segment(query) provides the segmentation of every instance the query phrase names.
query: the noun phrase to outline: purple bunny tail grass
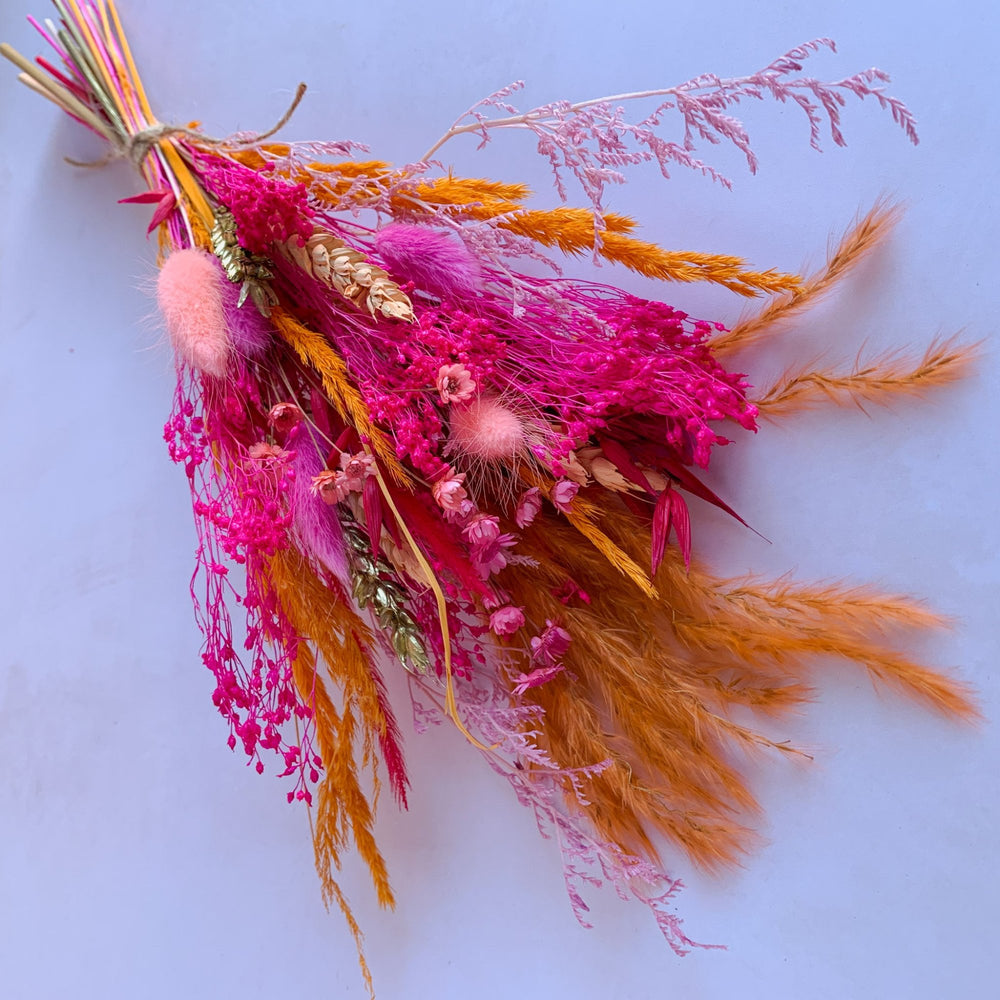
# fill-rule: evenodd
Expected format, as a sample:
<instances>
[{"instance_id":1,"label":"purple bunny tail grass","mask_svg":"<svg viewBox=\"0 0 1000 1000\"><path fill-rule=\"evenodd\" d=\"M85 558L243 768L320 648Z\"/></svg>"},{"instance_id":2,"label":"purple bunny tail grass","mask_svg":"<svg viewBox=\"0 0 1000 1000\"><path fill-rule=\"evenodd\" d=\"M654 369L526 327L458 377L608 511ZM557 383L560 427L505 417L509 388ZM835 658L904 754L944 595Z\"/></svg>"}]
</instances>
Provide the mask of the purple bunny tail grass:
<instances>
[{"instance_id":1,"label":"purple bunny tail grass","mask_svg":"<svg viewBox=\"0 0 1000 1000\"><path fill-rule=\"evenodd\" d=\"M393 223L376 232L376 248L386 267L397 281L413 281L418 288L446 298L460 301L475 298L482 290L482 277L479 262L461 240L446 233L423 226L400 223Z\"/></svg>"},{"instance_id":2,"label":"purple bunny tail grass","mask_svg":"<svg viewBox=\"0 0 1000 1000\"><path fill-rule=\"evenodd\" d=\"M240 356L251 359L258 359L263 356L270 344L272 336L272 330L269 322L249 299L242 306L238 305L241 286L229 280L221 264L216 260L222 287L222 306L233 349Z\"/></svg>"},{"instance_id":3,"label":"purple bunny tail grass","mask_svg":"<svg viewBox=\"0 0 1000 1000\"><path fill-rule=\"evenodd\" d=\"M349 571L341 528L333 509L311 490L312 482L325 466L317 447L308 431L304 431L296 444L296 453L294 462L295 478L291 499L294 528L305 549L339 580L349 580Z\"/></svg>"}]
</instances>

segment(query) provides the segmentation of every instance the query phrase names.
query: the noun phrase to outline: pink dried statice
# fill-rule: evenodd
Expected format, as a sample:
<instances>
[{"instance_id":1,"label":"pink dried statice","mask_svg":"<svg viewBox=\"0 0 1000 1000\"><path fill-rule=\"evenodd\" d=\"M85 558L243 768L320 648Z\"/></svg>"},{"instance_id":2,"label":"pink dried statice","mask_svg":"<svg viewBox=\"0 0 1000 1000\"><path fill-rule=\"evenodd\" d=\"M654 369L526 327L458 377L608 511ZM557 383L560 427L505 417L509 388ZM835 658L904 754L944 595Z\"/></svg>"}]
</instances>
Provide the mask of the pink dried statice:
<instances>
[{"instance_id":1,"label":"pink dried statice","mask_svg":"<svg viewBox=\"0 0 1000 1000\"><path fill-rule=\"evenodd\" d=\"M533 660L543 666L553 666L557 664L569 648L571 640L570 634L562 627L552 620L547 620L545 630L538 636L532 638L530 642Z\"/></svg>"}]
</instances>

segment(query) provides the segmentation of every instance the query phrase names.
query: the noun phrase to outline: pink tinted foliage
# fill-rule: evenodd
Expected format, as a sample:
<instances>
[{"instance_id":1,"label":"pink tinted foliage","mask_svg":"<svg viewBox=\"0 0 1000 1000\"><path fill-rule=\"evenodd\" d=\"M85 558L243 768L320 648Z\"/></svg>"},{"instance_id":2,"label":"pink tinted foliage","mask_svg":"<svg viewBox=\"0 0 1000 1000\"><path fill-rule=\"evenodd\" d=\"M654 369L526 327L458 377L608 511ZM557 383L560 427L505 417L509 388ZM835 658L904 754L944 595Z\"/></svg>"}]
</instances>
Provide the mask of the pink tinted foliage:
<instances>
[{"instance_id":1,"label":"pink tinted foliage","mask_svg":"<svg viewBox=\"0 0 1000 1000\"><path fill-rule=\"evenodd\" d=\"M579 102L556 101L522 113L504 100L524 85L519 81L483 100L463 114L423 158L428 161L446 140L461 133L477 133L483 146L491 137L491 130L508 126L533 132L539 153L549 161L557 190L564 200L568 197L564 179L568 174L576 180L599 215L602 210L606 186L624 182L623 170L641 163L654 161L666 178L675 165L696 170L729 187L732 182L695 154L700 142L712 145L728 142L743 154L752 173L758 168L745 126L730 112L743 101L768 98L798 106L808 119L811 146L819 150L824 120L834 144L845 145L840 122L846 94L875 100L915 144L918 140L913 116L900 100L884 92L889 76L873 68L830 83L799 74L805 61L821 49L836 50L832 40L822 37L797 46L754 74L728 80L708 73L673 87L618 95ZM657 105L642 119L634 121L626 116L623 102L659 98ZM668 112L680 117L681 141L664 139L658 132ZM508 112L503 117L489 117L488 108Z\"/></svg>"},{"instance_id":2,"label":"pink tinted foliage","mask_svg":"<svg viewBox=\"0 0 1000 1000\"><path fill-rule=\"evenodd\" d=\"M683 885L651 863L595 838L588 830L579 810L569 810L564 800L568 789L581 805L587 805L587 783L607 767L608 762L598 762L586 768L572 769L562 768L537 746L541 708L531 704L511 705L509 696L502 686L480 674L476 683L456 684L456 696L464 721L493 749L483 755L495 772L507 780L521 803L533 811L540 831L546 839L555 839L563 858L565 887L575 916L583 927L592 927L587 918L589 910L583 892L609 884L623 900L634 899L649 908L659 929L675 953L682 955L694 948L711 948L719 946L697 944L684 932L681 919L674 910L675 897ZM435 721L436 712L421 702L414 691L414 712L425 724ZM427 694L432 704L440 698L425 679L412 682Z\"/></svg>"},{"instance_id":3,"label":"pink tinted foliage","mask_svg":"<svg viewBox=\"0 0 1000 1000\"><path fill-rule=\"evenodd\" d=\"M655 574L663 558L671 530L675 532L678 545L685 563L685 568L690 568L691 552L691 528L689 512L683 497L669 485L660 494L655 505L652 526L652 573Z\"/></svg>"}]
</instances>

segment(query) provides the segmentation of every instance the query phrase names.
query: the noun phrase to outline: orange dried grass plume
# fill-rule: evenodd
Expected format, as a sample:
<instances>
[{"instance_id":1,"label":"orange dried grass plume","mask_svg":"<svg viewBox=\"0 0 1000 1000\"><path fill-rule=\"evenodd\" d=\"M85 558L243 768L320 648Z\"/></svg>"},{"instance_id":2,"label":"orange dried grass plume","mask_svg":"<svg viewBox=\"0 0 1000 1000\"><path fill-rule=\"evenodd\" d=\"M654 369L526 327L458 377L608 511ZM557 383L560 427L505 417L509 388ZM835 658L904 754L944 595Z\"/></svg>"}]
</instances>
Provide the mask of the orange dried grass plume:
<instances>
[{"instance_id":1,"label":"orange dried grass plume","mask_svg":"<svg viewBox=\"0 0 1000 1000\"><path fill-rule=\"evenodd\" d=\"M771 417L819 402L830 401L839 404L873 402L883 403L898 396L919 394L932 388L953 382L967 375L978 356L978 345L961 345L956 337L932 342L919 361L908 360L897 352L891 352L863 363L859 360L851 370L796 368L785 373L770 387L753 400L763 415Z\"/></svg>"},{"instance_id":2,"label":"orange dried grass plume","mask_svg":"<svg viewBox=\"0 0 1000 1000\"><path fill-rule=\"evenodd\" d=\"M817 303L844 277L886 239L901 215L901 207L883 199L878 202L843 235L822 269L807 278L799 287L770 302L756 314L742 319L730 330L712 338L711 345L714 353L721 354L750 345L770 333L778 324L793 318Z\"/></svg>"},{"instance_id":3,"label":"orange dried grass plume","mask_svg":"<svg viewBox=\"0 0 1000 1000\"><path fill-rule=\"evenodd\" d=\"M311 642L301 641L293 665L293 677L300 696L312 709L316 744L323 762L324 776L318 787L313 834L316 867L326 903L337 902L355 939L364 979L372 992L372 980L363 954L361 930L333 873L341 867L341 854L353 844L369 870L380 906L394 908L395 902L384 859L373 837L374 808L361 785L358 759L369 766L374 798L379 794L377 743L389 727L369 660L370 631L348 604L338 601L299 554L284 549L273 557L269 566L269 580L292 627ZM337 708L326 687L319 663L325 664L325 672L341 694L341 708Z\"/></svg>"},{"instance_id":4,"label":"orange dried grass plume","mask_svg":"<svg viewBox=\"0 0 1000 1000\"><path fill-rule=\"evenodd\" d=\"M580 804L567 783L566 798L587 813L599 834L626 849L656 856L652 835L667 837L707 869L733 863L755 840L750 824L758 808L740 766L746 755L767 749L795 755L795 749L735 719L735 715L779 716L809 699L811 665L832 656L860 663L875 678L948 715L972 719L978 715L968 690L961 684L894 651L882 633L890 629L931 627L942 623L918 604L856 588L795 586L785 580L772 584L717 580L695 568L687 573L677 552L669 552L655 579L657 597L639 588L555 515L543 515L523 537L521 549L539 563L532 576L513 566L505 574L505 586L536 622L558 617L573 637L564 673L527 693L546 712L541 724L544 747L563 768L578 768L606 759L611 764L587 786L587 804ZM648 531L625 509L604 516L599 529L636 563L649 562ZM591 605L567 608L553 594L568 575L591 595ZM552 587L538 586L538 572Z\"/></svg>"}]
</instances>

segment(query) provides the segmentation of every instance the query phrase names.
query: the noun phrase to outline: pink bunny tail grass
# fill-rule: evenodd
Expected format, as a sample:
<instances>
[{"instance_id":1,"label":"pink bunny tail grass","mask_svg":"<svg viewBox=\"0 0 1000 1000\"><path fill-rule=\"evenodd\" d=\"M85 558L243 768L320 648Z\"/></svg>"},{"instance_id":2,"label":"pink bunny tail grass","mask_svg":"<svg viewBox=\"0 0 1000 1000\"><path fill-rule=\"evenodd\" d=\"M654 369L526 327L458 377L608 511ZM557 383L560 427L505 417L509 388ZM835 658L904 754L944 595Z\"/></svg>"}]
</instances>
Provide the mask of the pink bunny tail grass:
<instances>
[{"instance_id":1,"label":"pink bunny tail grass","mask_svg":"<svg viewBox=\"0 0 1000 1000\"><path fill-rule=\"evenodd\" d=\"M460 240L442 232L427 227L393 222L376 233L376 247L387 268L398 281L411 280L421 289L449 299L464 300L472 298L480 293L482 285L480 265L477 260Z\"/></svg>"},{"instance_id":2,"label":"pink bunny tail grass","mask_svg":"<svg viewBox=\"0 0 1000 1000\"><path fill-rule=\"evenodd\" d=\"M167 258L157 279L157 299L172 344L178 356L185 362L202 373L220 378L225 376L231 347L223 301L223 279L214 256L198 249L180 249Z\"/></svg>"},{"instance_id":3,"label":"pink bunny tail grass","mask_svg":"<svg viewBox=\"0 0 1000 1000\"><path fill-rule=\"evenodd\" d=\"M315 559L340 580L349 580L350 576L341 528L332 508L310 490L313 479L324 469L324 463L309 433L305 431L295 443L295 458L294 462L295 478L292 490L292 511L294 528L303 546Z\"/></svg>"},{"instance_id":4,"label":"pink bunny tail grass","mask_svg":"<svg viewBox=\"0 0 1000 1000\"><path fill-rule=\"evenodd\" d=\"M272 340L272 329L268 320L260 313L251 300L247 299L242 306L238 305L241 286L230 281L220 263L213 259L221 282L223 310L233 349L242 357L258 361L266 352Z\"/></svg>"},{"instance_id":5,"label":"pink bunny tail grass","mask_svg":"<svg viewBox=\"0 0 1000 1000\"><path fill-rule=\"evenodd\" d=\"M489 397L479 397L464 405L453 406L450 417L451 443L462 454L487 461L508 459L515 455L525 443L525 429L519 417L497 400Z\"/></svg>"}]
</instances>

